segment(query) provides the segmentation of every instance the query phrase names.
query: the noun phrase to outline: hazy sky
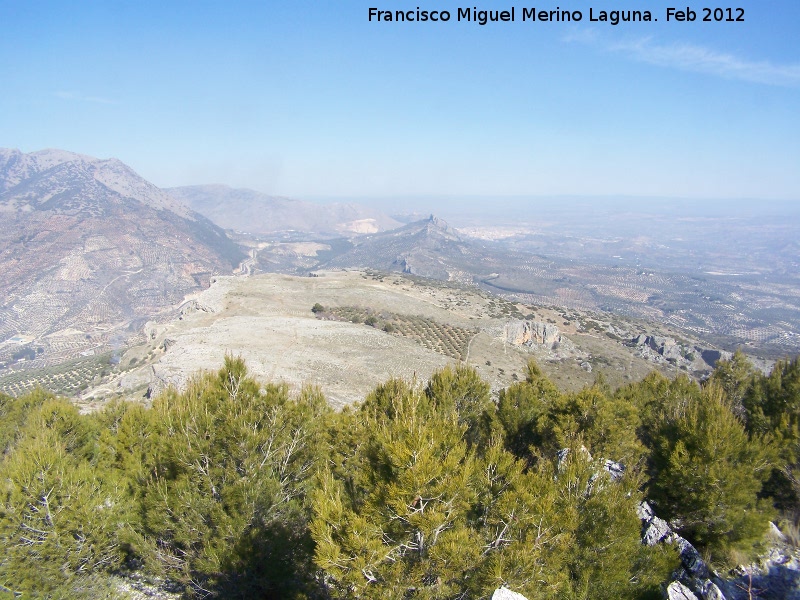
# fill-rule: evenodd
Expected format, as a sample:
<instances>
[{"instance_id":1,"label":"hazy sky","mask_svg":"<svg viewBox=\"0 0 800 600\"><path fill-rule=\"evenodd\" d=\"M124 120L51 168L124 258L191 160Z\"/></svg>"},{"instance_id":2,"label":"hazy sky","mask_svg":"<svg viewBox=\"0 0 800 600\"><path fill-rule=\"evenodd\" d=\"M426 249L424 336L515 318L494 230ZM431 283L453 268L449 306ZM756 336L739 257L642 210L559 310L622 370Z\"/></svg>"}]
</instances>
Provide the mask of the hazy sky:
<instances>
[{"instance_id":1,"label":"hazy sky","mask_svg":"<svg viewBox=\"0 0 800 600\"><path fill-rule=\"evenodd\" d=\"M0 145L31 151L53 146L101 157L117 157L160 186L218 182L292 196L390 196L424 194L617 194L700 197L751 197L800 199L800 8L798 0L739 0L731 6L744 8L745 23L702 22L702 3L693 5L698 21L666 23L667 0L608 3L564 0L535 8L582 10L582 23L522 22L522 10L533 4L488 2L477 9L515 9L516 23L477 24L455 21L459 2L320 0L237 2L104 1L50 2L0 0ZM383 9L451 10L449 23L369 23L369 6ZM588 22L590 9L649 9L658 22L610 24Z\"/></svg>"}]
</instances>

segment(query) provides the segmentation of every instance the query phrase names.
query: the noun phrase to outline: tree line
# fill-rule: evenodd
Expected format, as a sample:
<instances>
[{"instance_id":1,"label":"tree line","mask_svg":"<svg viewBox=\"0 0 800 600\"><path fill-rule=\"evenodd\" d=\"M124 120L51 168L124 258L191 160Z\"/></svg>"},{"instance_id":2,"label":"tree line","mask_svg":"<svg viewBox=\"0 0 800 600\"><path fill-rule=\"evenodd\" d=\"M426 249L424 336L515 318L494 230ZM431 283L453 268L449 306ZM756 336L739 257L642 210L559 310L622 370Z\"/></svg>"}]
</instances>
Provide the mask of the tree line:
<instances>
[{"instance_id":1,"label":"tree line","mask_svg":"<svg viewBox=\"0 0 800 600\"><path fill-rule=\"evenodd\" d=\"M680 563L674 547L643 545L636 508L643 499L721 569L761 551L770 519L796 531L800 486L800 365L797 360L778 362L768 376L757 371L738 352L701 385L682 376L672 380L654 372L641 381L612 390L601 379L577 393L561 393L532 361L524 378L492 398L488 384L469 366L449 366L435 373L425 385L393 379L377 387L360 404L333 412L318 389L308 387L292 395L286 385L261 383L250 376L242 359L228 356L218 373L198 374L181 393L171 388L153 400L151 407L118 401L93 414L81 414L71 403L40 390L18 398L0 395L0 596L32 598L115 597L110 575L142 574L190 597L261 598L486 598L502 584L533 599L659 599L660 585Z\"/></svg>"}]
</instances>

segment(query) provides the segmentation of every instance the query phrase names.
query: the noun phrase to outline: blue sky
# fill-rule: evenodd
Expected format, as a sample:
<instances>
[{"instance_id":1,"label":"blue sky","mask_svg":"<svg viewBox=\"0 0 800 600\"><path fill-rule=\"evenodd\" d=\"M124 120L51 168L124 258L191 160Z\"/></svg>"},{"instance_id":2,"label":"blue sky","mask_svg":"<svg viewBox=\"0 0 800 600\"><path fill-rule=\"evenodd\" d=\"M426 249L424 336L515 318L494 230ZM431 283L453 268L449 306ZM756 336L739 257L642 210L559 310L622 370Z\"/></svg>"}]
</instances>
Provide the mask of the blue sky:
<instances>
[{"instance_id":1,"label":"blue sky","mask_svg":"<svg viewBox=\"0 0 800 600\"><path fill-rule=\"evenodd\" d=\"M618 195L703 198L800 199L800 4L795 0L743 0L729 6L744 8L745 23L700 23L702 4L692 4L699 17L695 23L666 23L667 2L564 2L548 4L501 2L297 0L292 2L27 2L0 0L0 145L30 151L53 146L101 157L117 157L160 186L216 182L297 197L364 197L430 195ZM456 11L459 6L495 10L516 7L517 22L500 24L448 23L369 23L368 7ZM659 22L612 25L588 22L590 9L648 9ZM581 23L522 23L521 8L582 10Z\"/></svg>"}]
</instances>

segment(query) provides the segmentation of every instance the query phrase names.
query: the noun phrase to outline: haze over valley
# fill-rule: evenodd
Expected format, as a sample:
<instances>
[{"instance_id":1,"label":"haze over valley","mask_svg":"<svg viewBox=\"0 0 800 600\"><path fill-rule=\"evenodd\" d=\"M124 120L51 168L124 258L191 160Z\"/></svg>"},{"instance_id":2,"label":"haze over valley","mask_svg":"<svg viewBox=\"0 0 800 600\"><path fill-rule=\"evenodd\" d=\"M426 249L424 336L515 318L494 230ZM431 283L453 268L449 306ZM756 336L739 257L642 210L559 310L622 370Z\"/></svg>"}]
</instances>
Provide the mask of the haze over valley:
<instances>
[{"instance_id":1,"label":"haze over valley","mask_svg":"<svg viewBox=\"0 0 800 600\"><path fill-rule=\"evenodd\" d=\"M483 322L480 311L439 322L442 327L467 327L467 343L479 333L521 322L542 309L549 315L529 322L552 323L576 351L546 354L547 358L576 365L572 386L587 381L592 370L609 371L614 382L642 375L642 364L705 376L718 358L740 347L757 359L774 359L797 352L800 327L798 272L797 215L721 215L718 207L706 207L702 215L678 202L671 209L661 200L653 211L587 210L590 199L556 203L546 199L510 202L521 217L512 226L507 211L483 209L457 217L461 230L431 213L423 218L395 203L393 217L366 203L327 204L281 198L219 185L160 190L117 160L101 160L54 149L27 154L4 149L0 166L4 297L0 354L0 387L15 394L49 383L64 393L88 395L95 402L102 397L148 395L168 382L182 383L199 364L214 368L212 357L229 352L248 354L262 341L202 335L205 360L189 352L176 372L173 323L187 336L187 313L213 281L235 276L235 297L259 296L259 274L278 273L304 278L350 270L415 278L407 285L429 287L433 294L440 284L453 285L455 294L491 294L509 305L501 321ZM310 290L297 302L282 301L266 312L286 320L279 329L288 334L312 315L312 304L363 310L360 319L389 310L379 302L373 307L357 276L353 281L356 298L314 297ZM428 373L448 360L469 360L483 369L482 360L428 346L411 351L395 347L385 364L409 359L416 351L428 357L409 372ZM277 351L268 341L256 363L271 364L268 373L300 382L301 356ZM337 383L337 368L314 379L339 403L352 402L375 381L373 374L358 385ZM402 320L427 314L426 304L409 295L389 312ZM211 321L238 315L242 310L218 307ZM520 362L499 376L498 385L509 382L525 362ZM282 299L296 283L285 279L286 290L275 284L271 298ZM300 346L320 350L325 343L310 336ZM335 364L336 344L326 362ZM135 367L139 375L124 376L124 371Z\"/></svg>"}]
</instances>

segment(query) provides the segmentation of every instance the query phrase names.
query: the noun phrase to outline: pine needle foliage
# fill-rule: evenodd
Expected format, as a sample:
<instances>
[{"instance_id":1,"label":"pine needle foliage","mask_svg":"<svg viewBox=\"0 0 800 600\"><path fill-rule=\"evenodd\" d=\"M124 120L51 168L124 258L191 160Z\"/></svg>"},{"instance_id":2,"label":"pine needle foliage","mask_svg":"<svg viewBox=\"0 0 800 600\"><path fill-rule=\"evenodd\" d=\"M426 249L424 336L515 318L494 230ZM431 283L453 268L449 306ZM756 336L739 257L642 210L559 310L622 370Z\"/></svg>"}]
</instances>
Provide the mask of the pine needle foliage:
<instances>
[{"instance_id":1,"label":"pine needle foliage","mask_svg":"<svg viewBox=\"0 0 800 600\"><path fill-rule=\"evenodd\" d=\"M233 585L252 594L279 594L282 586L303 587L303 556L308 556L310 541L306 534L304 502L320 457L319 429L329 409L320 393L307 387L296 400L290 399L286 385L261 386L248 376L243 360L228 356L220 373L196 378L182 394L171 390L154 401L150 422L152 446L129 443L121 453L123 464L130 449L144 459L141 501L144 537L152 543L150 554L165 574L187 584L188 590L203 594L210 590L224 590Z\"/></svg>"},{"instance_id":2,"label":"pine needle foliage","mask_svg":"<svg viewBox=\"0 0 800 600\"><path fill-rule=\"evenodd\" d=\"M670 380L656 373L613 392L601 381L576 393L562 394L532 361L523 380L500 392L496 404L475 370L462 365L445 367L424 383L392 379L376 387L362 403L335 413L313 387L291 394L286 385L262 384L250 377L242 359L228 356L219 372L196 375L183 391L167 390L147 406L114 402L98 413L82 416L72 405L39 390L20 398L0 397L0 595L18 591L31 598L115 597L104 576L138 570L179 587L187 598L487 598L502 584L534 600L660 598L659 586L678 565L674 547L642 545L636 507L643 498L711 559L754 551L776 506L797 511L800 412L798 360L778 363L770 375L760 375L738 353L702 386L684 377Z\"/></svg>"},{"instance_id":3,"label":"pine needle foliage","mask_svg":"<svg viewBox=\"0 0 800 600\"><path fill-rule=\"evenodd\" d=\"M0 565L0 580L7 588L33 596L74 597L82 579L99 571L110 571L119 566L124 557L118 535L126 526L127 507L123 501L118 479L114 474L97 469L97 432L90 420L82 417L74 407L65 401L50 399L38 404L37 397L27 400L29 406L36 406L26 418L13 450L6 455L0 466L1 493L0 500L0 538L4 552Z\"/></svg>"},{"instance_id":4,"label":"pine needle foliage","mask_svg":"<svg viewBox=\"0 0 800 600\"><path fill-rule=\"evenodd\" d=\"M722 386L712 384L666 408L653 427L653 445L650 496L658 512L665 518L675 520L679 532L698 546L717 553L736 548L747 550L762 536L773 513L767 503L759 501L758 494L774 465L769 446L763 439L749 437L743 424L733 412Z\"/></svg>"},{"instance_id":5,"label":"pine needle foliage","mask_svg":"<svg viewBox=\"0 0 800 600\"><path fill-rule=\"evenodd\" d=\"M332 464L322 472L313 495L311 532L316 544L314 563L322 570L327 593L334 598L488 598L501 584L523 593L530 599L587 597L600 598L638 598L654 591L676 558L641 546L636 504L641 500L640 481L633 473L620 482L612 481L601 460L592 461L585 449L568 451L566 459L541 454L541 448L527 449L539 454L534 467L505 449L502 426L475 442L470 436L471 423L492 422L493 405L485 403L484 389L467 369L447 369L434 375L423 393L401 381L390 381L368 397L360 411L345 415L343 424L362 419L360 444L340 434L331 439L343 442L348 451L331 453L350 464ZM556 390L533 367L531 373L539 389ZM519 419L517 431L524 430L526 420Z\"/></svg>"}]
</instances>

